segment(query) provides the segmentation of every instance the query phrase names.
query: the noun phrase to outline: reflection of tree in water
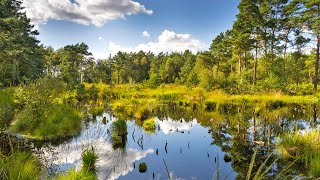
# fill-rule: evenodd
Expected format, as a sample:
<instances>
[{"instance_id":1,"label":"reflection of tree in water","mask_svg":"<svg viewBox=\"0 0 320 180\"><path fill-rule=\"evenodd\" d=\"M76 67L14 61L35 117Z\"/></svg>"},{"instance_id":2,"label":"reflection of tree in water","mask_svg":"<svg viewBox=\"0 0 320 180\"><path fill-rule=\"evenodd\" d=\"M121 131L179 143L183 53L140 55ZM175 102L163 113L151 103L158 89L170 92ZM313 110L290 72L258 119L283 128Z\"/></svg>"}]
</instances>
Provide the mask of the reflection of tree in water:
<instances>
[{"instance_id":1,"label":"reflection of tree in water","mask_svg":"<svg viewBox=\"0 0 320 180\"><path fill-rule=\"evenodd\" d=\"M277 157L273 154L274 146L274 141L275 137L283 133L288 132L296 128L303 129L313 127L312 123L316 117L316 110L315 106L293 104L282 107L275 107L260 109L259 112L255 112L256 107L244 104L236 106L232 104L230 106L226 105L220 106L219 113L224 114L225 118L218 124L211 126L213 130L211 134L214 140L213 144L220 146L222 150L231 155L233 159L232 164L233 169L238 173L237 179L245 179L254 150L255 146L259 149L255 159L255 165L252 172L255 172L269 155L273 155L265 166L269 166L274 160ZM281 170L286 164L280 161L269 171L271 172L270 177L274 176L277 170ZM312 121L308 121L306 113L308 110L312 112Z\"/></svg>"}]
</instances>

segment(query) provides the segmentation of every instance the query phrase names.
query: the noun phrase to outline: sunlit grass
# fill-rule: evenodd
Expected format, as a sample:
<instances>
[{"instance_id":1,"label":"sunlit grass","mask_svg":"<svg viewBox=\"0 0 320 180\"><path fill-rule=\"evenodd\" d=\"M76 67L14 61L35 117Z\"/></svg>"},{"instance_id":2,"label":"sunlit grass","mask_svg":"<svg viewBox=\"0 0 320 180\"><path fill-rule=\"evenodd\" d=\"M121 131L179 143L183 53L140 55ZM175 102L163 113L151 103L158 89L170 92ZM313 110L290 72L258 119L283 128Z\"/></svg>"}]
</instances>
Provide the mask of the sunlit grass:
<instances>
[{"instance_id":1,"label":"sunlit grass","mask_svg":"<svg viewBox=\"0 0 320 180\"><path fill-rule=\"evenodd\" d=\"M293 159L300 158L302 163L304 163L310 175L314 176L315 177L319 177L320 175L320 139L320 131L316 129L313 130L300 132L296 132L285 134L277 144L277 150L279 154L288 159Z\"/></svg>"},{"instance_id":2,"label":"sunlit grass","mask_svg":"<svg viewBox=\"0 0 320 180\"><path fill-rule=\"evenodd\" d=\"M0 179L7 180L39 180L43 178L44 172L42 168L42 166L39 160L29 152L16 152L18 153L14 153L7 157L0 155Z\"/></svg>"},{"instance_id":3,"label":"sunlit grass","mask_svg":"<svg viewBox=\"0 0 320 180\"><path fill-rule=\"evenodd\" d=\"M95 166L96 162L98 158L98 157L95 152L93 148L92 149L84 151L82 155L83 169L83 170L88 171L95 172L96 167Z\"/></svg>"},{"instance_id":4,"label":"sunlit grass","mask_svg":"<svg viewBox=\"0 0 320 180\"><path fill-rule=\"evenodd\" d=\"M64 137L73 135L79 132L81 128L81 124L82 114L76 110L68 106L62 105L53 105L49 106L44 108L46 108L44 113L35 114L32 110L27 108L18 113L15 117L13 123L9 129L14 132L20 133L29 137L40 139L54 139L60 137Z\"/></svg>"},{"instance_id":5,"label":"sunlit grass","mask_svg":"<svg viewBox=\"0 0 320 180\"><path fill-rule=\"evenodd\" d=\"M114 148L121 148L125 147L126 143L126 137L128 133L126 121L121 119L118 120L112 123L111 128L111 133L112 143Z\"/></svg>"},{"instance_id":6,"label":"sunlit grass","mask_svg":"<svg viewBox=\"0 0 320 180\"><path fill-rule=\"evenodd\" d=\"M150 118L148 119L147 119L143 121L143 126L142 124L143 129L147 132L154 133L155 131L156 126L155 121L155 119L154 118Z\"/></svg>"}]
</instances>

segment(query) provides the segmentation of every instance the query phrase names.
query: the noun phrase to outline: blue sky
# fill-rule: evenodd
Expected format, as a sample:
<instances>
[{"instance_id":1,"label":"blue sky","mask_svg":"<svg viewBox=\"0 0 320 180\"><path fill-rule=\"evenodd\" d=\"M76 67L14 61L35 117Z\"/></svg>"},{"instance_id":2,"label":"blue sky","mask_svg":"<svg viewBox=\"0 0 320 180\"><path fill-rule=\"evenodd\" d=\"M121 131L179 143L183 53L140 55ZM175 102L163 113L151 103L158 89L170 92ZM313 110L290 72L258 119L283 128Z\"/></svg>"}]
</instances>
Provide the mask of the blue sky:
<instances>
[{"instance_id":1,"label":"blue sky","mask_svg":"<svg viewBox=\"0 0 320 180\"><path fill-rule=\"evenodd\" d=\"M69 44L73 44L83 42L89 45L91 51L96 58L106 58L109 54L119 50L128 51L137 51L141 49L153 51L181 51L184 49L189 48L194 51L204 50L208 48L213 38L219 33L231 28L236 15L238 11L237 6L240 0L92 0L88 2L85 0L75 0L79 6L73 4L68 0L25 0L24 4L26 7L27 15L37 27L40 33L39 38L44 45L59 48ZM144 30L146 35L151 36L143 36Z\"/></svg>"}]
</instances>

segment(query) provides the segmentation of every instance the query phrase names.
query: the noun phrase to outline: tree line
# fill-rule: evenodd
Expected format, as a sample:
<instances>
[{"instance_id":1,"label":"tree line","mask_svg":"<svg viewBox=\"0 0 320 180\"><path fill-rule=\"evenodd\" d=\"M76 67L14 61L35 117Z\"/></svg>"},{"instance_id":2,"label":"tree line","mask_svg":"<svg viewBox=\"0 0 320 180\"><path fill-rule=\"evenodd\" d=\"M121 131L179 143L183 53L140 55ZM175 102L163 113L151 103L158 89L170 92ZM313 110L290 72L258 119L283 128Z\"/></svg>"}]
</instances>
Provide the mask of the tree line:
<instances>
[{"instance_id":1,"label":"tree line","mask_svg":"<svg viewBox=\"0 0 320 180\"><path fill-rule=\"evenodd\" d=\"M312 89L316 91L319 80L320 12L320 0L243 0L238 4L239 12L231 29L221 33L212 40L212 44L208 50L194 54L191 51L155 54L151 52L119 52L115 55L103 60L95 60L89 51L89 47L84 43L66 46L56 50L50 47L45 47L35 38L38 33L30 23L30 21L22 11L21 2L17 0L0 0L0 85L4 87L26 84L36 79L46 76L59 78L73 86L83 82L93 83L100 82L111 84L142 83L151 87L173 83L191 86L199 86L209 90L214 89L222 89L231 93L240 93L275 90L282 90L289 93L312 93Z\"/></svg>"}]
</instances>

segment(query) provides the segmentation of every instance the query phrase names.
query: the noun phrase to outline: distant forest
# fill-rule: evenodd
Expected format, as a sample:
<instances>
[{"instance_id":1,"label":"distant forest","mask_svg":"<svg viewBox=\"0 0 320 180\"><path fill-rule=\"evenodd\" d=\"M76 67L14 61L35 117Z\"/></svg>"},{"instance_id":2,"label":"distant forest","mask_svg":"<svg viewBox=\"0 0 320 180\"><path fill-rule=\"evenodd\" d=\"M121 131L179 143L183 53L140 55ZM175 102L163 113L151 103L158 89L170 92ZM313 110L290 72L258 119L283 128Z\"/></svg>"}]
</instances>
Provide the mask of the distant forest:
<instances>
[{"instance_id":1,"label":"distant forest","mask_svg":"<svg viewBox=\"0 0 320 180\"><path fill-rule=\"evenodd\" d=\"M119 52L107 59L97 60L93 58L88 46L84 43L66 46L56 50L50 47L42 46L36 37L38 33L30 23L30 21L22 11L21 2L17 0L0 0L0 87L16 86L29 83L36 79L44 77L52 77L61 79L70 85L75 86L83 82L93 83L100 82L111 84L141 83L149 87L156 87L162 84L182 84L193 87L198 86L208 90L221 89L231 94L263 92L275 90L293 94L309 94L315 91L319 82L320 11L320 0L242 0L238 6L239 11L232 29L223 32L213 39L209 50L192 55L191 51L154 54L150 52Z\"/></svg>"}]
</instances>

